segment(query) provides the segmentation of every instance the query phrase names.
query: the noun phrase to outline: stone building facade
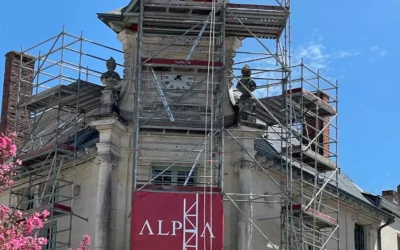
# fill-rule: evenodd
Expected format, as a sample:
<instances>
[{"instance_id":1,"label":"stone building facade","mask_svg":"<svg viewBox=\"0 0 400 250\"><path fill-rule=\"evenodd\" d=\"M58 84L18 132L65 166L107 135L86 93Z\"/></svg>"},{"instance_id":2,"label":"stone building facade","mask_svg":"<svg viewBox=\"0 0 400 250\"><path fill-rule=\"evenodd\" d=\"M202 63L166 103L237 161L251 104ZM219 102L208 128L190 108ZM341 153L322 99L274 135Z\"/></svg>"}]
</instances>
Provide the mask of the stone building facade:
<instances>
[{"instance_id":1,"label":"stone building facade","mask_svg":"<svg viewBox=\"0 0 400 250\"><path fill-rule=\"evenodd\" d=\"M57 178L66 182L74 180L73 190L60 186L55 194L60 205L66 205L60 199L73 195L72 213L77 216L56 218L53 224L45 226L44 233L58 231L57 236L52 238L52 242L67 242L69 235L61 232L69 226L72 217L72 231L71 242L73 246L77 245L84 233L92 237L92 249L131 249L132 229L132 189L151 180L164 164L160 160L156 163L145 159L156 158L165 159L172 158L176 159L190 154L183 150L189 145L201 144L204 139L204 132L172 129L161 129L147 130L138 134L143 148L150 148L155 144L156 149L141 152L139 156L142 160L135 172L134 168L135 156L135 117L134 108L138 81L137 76L137 28L125 24L120 9L109 13L99 15L100 19L115 31L124 51L124 68L121 85L124 90L118 101L118 112L102 109L93 111L84 129L93 130L92 136L81 140L82 145L77 154L78 158L73 169L71 163L66 162L62 167ZM234 204L224 197L224 239L223 250L243 250L280 249L281 241L281 200L272 194L282 192L275 181L281 179L280 170L282 165L276 160L283 148L272 143L258 144L255 138L260 138L266 130L242 124L231 130L235 137L227 137L224 143L224 155L225 165L222 174L224 192L232 194L244 194L251 197L261 193L262 202L246 202ZM367 194L343 173L338 174L339 212L339 242L322 237L319 242L313 242L320 246L327 241L324 249L391 250L397 246L398 223L396 212L397 207L377 203L377 197ZM19 67L18 60L18 53L10 52L6 57L1 130L5 132L12 131L16 106L15 94ZM39 195L50 191L40 185L30 188L34 182L40 184L44 177L29 182L25 179L17 180L15 192L27 193L30 195L20 196L4 193L0 200L1 204L25 202L25 211L42 208L44 204L37 202ZM190 171L192 164L184 164L170 168L170 179L161 180L161 187L155 191L178 191L180 185L177 173ZM241 39L232 37L225 40L226 70L225 75L230 75L236 53L241 44ZM232 80L228 77L221 80L229 97L224 101L224 116L233 123L235 112L234 108L235 98L232 92ZM202 189L210 172L203 164L198 164L192 174L198 180L197 186ZM114 104L113 91L103 90L98 93L98 106ZM323 149L321 155L327 158L329 154L329 129L327 129L317 138ZM19 82L22 92L28 97L33 93L30 84L32 74L28 71L26 80ZM143 42L153 44L157 50L166 45L156 37ZM27 118L20 113L20 131L27 131ZM309 172L302 177L311 183L315 182L318 177ZM329 120L324 119L323 124L307 123L320 131ZM294 195L299 194L300 185L296 182L294 186ZM158 100L154 93L147 96L149 100ZM314 138L317 136L317 131L306 131ZM178 51L175 56L181 57L187 54ZM54 243L45 249L53 249L58 245ZM202 59L203 55L194 53L194 57ZM325 194L320 198L329 200L329 194ZM328 201L325 205L334 206L338 205ZM20 134L22 141L27 134ZM304 192L311 196L313 191ZM156 77L160 77L159 73L155 73ZM298 181L299 175L293 179ZM50 196L55 197L52 190ZM278 138L268 138L272 141ZM322 100L327 101L323 95Z\"/></svg>"}]
</instances>

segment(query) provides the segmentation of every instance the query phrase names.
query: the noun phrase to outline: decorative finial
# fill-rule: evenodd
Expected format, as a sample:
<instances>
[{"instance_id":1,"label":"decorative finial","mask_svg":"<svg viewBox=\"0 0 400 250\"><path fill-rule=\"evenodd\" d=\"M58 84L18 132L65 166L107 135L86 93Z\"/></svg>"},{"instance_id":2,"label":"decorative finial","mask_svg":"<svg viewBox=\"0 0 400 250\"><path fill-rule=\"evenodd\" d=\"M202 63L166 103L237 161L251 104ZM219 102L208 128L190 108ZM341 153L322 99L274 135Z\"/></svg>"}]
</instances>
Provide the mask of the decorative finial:
<instances>
[{"instance_id":1,"label":"decorative finial","mask_svg":"<svg viewBox=\"0 0 400 250\"><path fill-rule=\"evenodd\" d=\"M118 73L116 72L115 71L117 64L114 58L112 57L110 57L106 62L107 72L105 72L101 75L101 79L106 88L113 88L114 85L118 83L121 79Z\"/></svg>"},{"instance_id":2,"label":"decorative finial","mask_svg":"<svg viewBox=\"0 0 400 250\"><path fill-rule=\"evenodd\" d=\"M250 66L246 64L242 69L242 71L241 69L242 76L246 77L250 77L251 73L251 71Z\"/></svg>"},{"instance_id":3,"label":"decorative finial","mask_svg":"<svg viewBox=\"0 0 400 250\"><path fill-rule=\"evenodd\" d=\"M111 58L107 60L106 63L107 69L110 71L115 71L117 65L115 59L113 57L109 57Z\"/></svg>"}]
</instances>

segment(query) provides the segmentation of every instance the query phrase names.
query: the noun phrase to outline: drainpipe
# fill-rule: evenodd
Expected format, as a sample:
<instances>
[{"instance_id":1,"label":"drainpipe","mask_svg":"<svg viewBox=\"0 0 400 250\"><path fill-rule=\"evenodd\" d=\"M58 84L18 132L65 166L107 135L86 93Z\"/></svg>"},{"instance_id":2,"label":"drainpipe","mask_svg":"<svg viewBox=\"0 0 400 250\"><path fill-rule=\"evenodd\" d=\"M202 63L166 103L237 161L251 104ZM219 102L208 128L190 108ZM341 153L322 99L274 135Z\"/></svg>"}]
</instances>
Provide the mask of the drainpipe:
<instances>
[{"instance_id":1,"label":"drainpipe","mask_svg":"<svg viewBox=\"0 0 400 250\"><path fill-rule=\"evenodd\" d=\"M385 221L385 224L384 224L378 228L378 246L378 250L382 250L382 246L381 231L383 228L395 222L395 219L392 217L391 217ZM377 196L375 201L375 205L379 208L381 208L381 197Z\"/></svg>"},{"instance_id":2,"label":"drainpipe","mask_svg":"<svg viewBox=\"0 0 400 250\"><path fill-rule=\"evenodd\" d=\"M378 250L382 250L382 245L381 234L381 230L385 227L393 223L394 223L395 220L393 218L389 218L385 223L385 224L379 227L378 230Z\"/></svg>"}]
</instances>

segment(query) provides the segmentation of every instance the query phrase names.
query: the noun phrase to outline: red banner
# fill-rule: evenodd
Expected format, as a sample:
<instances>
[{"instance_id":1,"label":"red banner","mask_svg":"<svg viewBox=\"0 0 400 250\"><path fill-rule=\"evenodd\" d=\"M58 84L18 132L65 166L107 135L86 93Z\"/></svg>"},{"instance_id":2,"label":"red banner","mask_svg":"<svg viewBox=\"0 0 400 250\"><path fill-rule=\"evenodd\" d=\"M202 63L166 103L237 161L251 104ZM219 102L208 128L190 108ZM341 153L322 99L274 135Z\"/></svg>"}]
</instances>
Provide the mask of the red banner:
<instances>
[{"instance_id":1,"label":"red banner","mask_svg":"<svg viewBox=\"0 0 400 250\"><path fill-rule=\"evenodd\" d=\"M180 250L221 250L223 247L223 200L221 194L184 193L159 192L148 192L140 191L134 193L132 220L132 250L157 250L161 249Z\"/></svg>"}]
</instances>

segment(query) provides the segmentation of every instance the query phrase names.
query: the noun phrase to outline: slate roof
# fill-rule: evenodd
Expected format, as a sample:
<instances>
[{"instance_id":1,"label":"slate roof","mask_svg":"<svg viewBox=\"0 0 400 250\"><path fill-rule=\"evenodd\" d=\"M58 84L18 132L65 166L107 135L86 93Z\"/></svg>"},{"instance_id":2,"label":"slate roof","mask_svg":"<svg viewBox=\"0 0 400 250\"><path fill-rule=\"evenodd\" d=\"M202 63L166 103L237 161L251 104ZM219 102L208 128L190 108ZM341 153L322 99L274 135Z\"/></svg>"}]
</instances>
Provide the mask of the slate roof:
<instances>
[{"instance_id":1,"label":"slate roof","mask_svg":"<svg viewBox=\"0 0 400 250\"><path fill-rule=\"evenodd\" d=\"M43 147L50 145L56 142L66 144L73 146L75 139L75 122L76 114L63 109L63 112L59 112L57 108L46 112L41 116L39 121L35 126L37 133L36 139L33 141L29 140L22 148L21 152L29 152L39 150ZM81 80L79 83L80 102L79 107L86 114L95 109L99 106L101 93L103 86ZM95 138L97 132L86 124L86 120L83 113L80 113L77 118L78 119L77 126L82 129L77 132L77 141L78 149L91 146L97 142ZM66 96L60 100L57 98L52 98L52 96L58 96L59 90L55 87L41 93L48 92L41 96L46 97L46 99L38 98L39 94L30 98L37 103L43 103L49 106L56 105L60 101L64 107L70 106L75 108L76 98L74 95ZM62 85L71 90L76 90L78 86L78 82L75 82L68 85ZM59 130L58 140L56 134ZM50 100L57 99L54 103ZM50 104L46 104L46 102L50 102ZM61 120L57 123L57 119ZM43 106L47 109L49 107ZM34 125L32 120L32 126Z\"/></svg>"},{"instance_id":2,"label":"slate roof","mask_svg":"<svg viewBox=\"0 0 400 250\"><path fill-rule=\"evenodd\" d=\"M262 156L273 160L280 164L281 162L281 157L280 153L282 147L285 147L285 145L282 146L281 143L279 134L280 128L276 126L271 126L273 127L269 127L268 133L268 137L264 139L260 139L255 141L255 150ZM363 195L364 191L359 187L349 178L340 169L339 173L338 178L339 191L346 194L350 195L367 204L375 206L375 204L373 203ZM303 165L303 173L315 178L315 172L313 168L309 167ZM318 177L327 178L333 173L329 171L322 174ZM295 138L292 138L292 145L300 145L299 141ZM300 164L297 162L293 162L292 166L297 167L298 172L300 170ZM330 182L331 187L335 186L336 188L336 183Z\"/></svg>"},{"instance_id":3,"label":"slate roof","mask_svg":"<svg viewBox=\"0 0 400 250\"><path fill-rule=\"evenodd\" d=\"M77 138L76 142L77 141L76 145L78 150L95 145L99 140L99 132L95 129L89 126L77 132L76 136ZM65 144L67 144L71 146L75 146L75 135L72 135L69 139L65 141Z\"/></svg>"},{"instance_id":4,"label":"slate roof","mask_svg":"<svg viewBox=\"0 0 400 250\"><path fill-rule=\"evenodd\" d=\"M124 7L119 8L108 12L106 13L108 14L117 15L121 15L122 13L122 9L123 11Z\"/></svg>"}]
</instances>

